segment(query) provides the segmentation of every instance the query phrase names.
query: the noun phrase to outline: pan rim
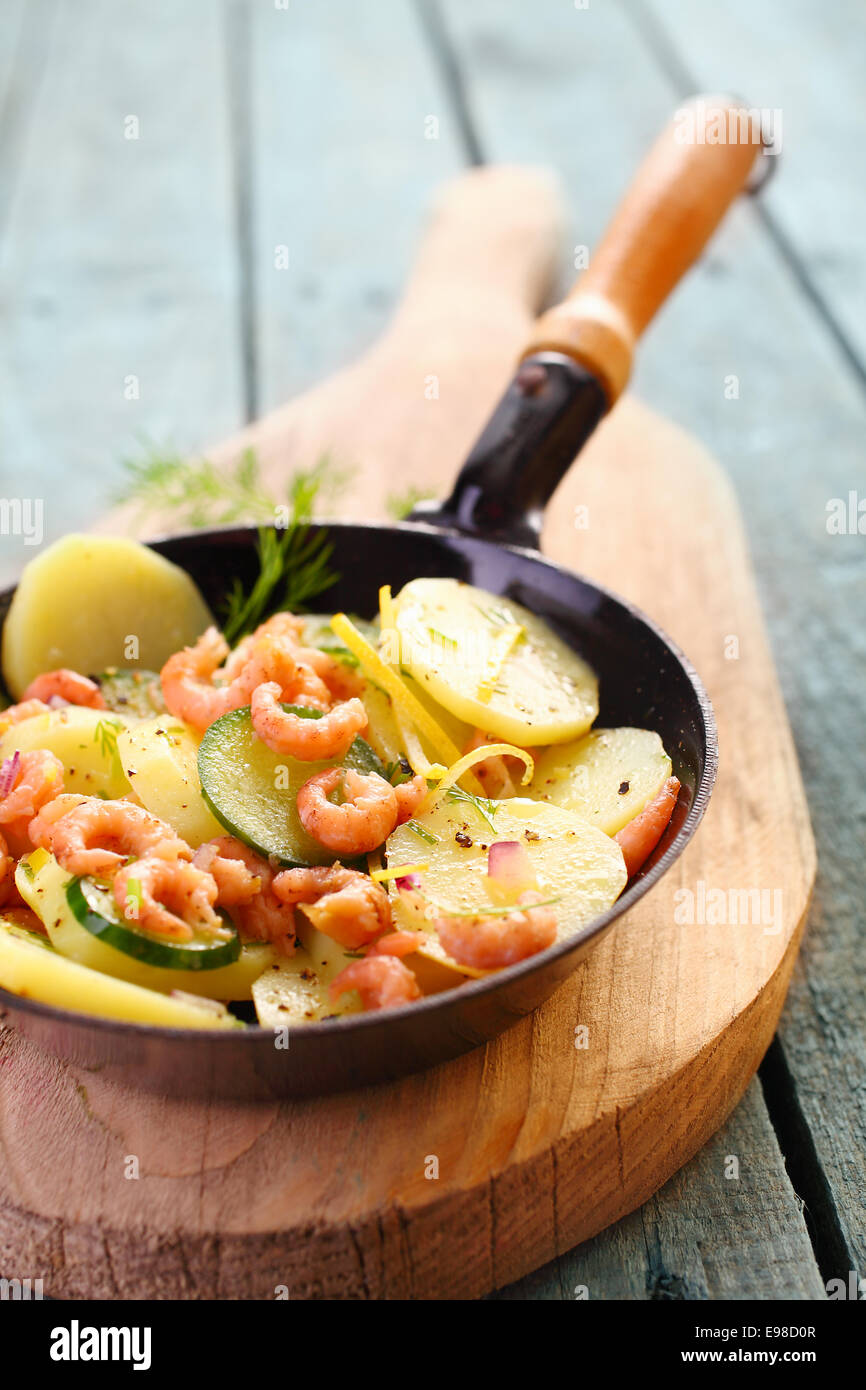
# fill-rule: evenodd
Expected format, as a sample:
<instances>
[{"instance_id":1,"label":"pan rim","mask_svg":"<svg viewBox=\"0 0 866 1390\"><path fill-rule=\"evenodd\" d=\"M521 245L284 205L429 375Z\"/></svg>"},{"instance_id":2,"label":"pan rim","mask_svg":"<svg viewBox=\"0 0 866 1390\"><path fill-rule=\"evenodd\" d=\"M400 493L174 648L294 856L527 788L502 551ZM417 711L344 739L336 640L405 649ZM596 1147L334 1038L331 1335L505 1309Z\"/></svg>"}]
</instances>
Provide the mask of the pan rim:
<instances>
[{"instance_id":1,"label":"pan rim","mask_svg":"<svg viewBox=\"0 0 866 1390\"><path fill-rule=\"evenodd\" d=\"M381 522L324 517L312 523L315 528L426 535L437 540L453 540L508 553L577 582L622 609L651 632L676 658L695 694L704 737L705 758L701 776L686 817L666 851L645 875L629 886L605 912L591 919L575 934L522 961L491 974L382 1012L372 1011L287 1028L290 1042L323 1035L345 1037L408 1019L420 1019L458 998L477 998L532 974L540 965L563 959L605 932L618 919L624 917L659 880L691 841L706 811L715 784L718 767L718 731L712 703L697 670L678 644L644 611L619 594L544 556L540 551L421 522ZM173 1040L249 1048L273 1043L274 1029L257 1024L241 1028L178 1028L113 1019L47 1004L0 988L0 1017L3 1010L23 1012L69 1026L95 1028L98 1033L115 1036L119 1031L134 1039L168 1042ZM213 537L254 534L259 528L255 524L231 523L223 525L157 536L143 542L155 550L186 539L204 542ZM7 598L16 586L11 584L0 593L0 599Z\"/></svg>"}]
</instances>

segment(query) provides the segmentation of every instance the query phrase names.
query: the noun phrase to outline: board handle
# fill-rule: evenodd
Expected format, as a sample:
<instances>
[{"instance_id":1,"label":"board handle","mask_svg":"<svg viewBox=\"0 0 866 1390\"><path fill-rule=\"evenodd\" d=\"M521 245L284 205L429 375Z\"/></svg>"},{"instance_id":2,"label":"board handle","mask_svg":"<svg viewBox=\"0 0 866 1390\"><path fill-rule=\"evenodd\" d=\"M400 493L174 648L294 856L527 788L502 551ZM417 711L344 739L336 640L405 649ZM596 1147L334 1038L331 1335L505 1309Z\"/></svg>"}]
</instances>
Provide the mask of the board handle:
<instances>
[{"instance_id":1,"label":"board handle","mask_svg":"<svg viewBox=\"0 0 866 1390\"><path fill-rule=\"evenodd\" d=\"M646 156L587 268L565 300L538 318L523 357L550 350L571 357L601 382L609 407L618 399L629 377L636 342L666 298L699 255L736 196L744 190L762 142L760 119L733 97L705 95L693 99L681 106Z\"/></svg>"}]
</instances>

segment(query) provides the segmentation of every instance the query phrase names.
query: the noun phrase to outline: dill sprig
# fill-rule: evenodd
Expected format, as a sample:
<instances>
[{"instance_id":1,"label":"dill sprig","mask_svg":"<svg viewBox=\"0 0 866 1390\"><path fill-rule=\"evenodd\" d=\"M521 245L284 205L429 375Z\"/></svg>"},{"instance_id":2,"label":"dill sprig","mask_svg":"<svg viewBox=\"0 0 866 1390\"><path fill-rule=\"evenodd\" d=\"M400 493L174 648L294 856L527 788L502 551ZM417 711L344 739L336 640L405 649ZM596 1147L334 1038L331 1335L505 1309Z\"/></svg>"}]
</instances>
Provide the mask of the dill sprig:
<instances>
[{"instance_id":1,"label":"dill sprig","mask_svg":"<svg viewBox=\"0 0 866 1390\"><path fill-rule=\"evenodd\" d=\"M330 588L339 578L329 565L334 548L325 531L314 531L310 524L319 485L318 477L315 470L309 473L296 475L291 488L287 507L278 527L259 527L256 547L260 572L248 592L237 577L225 601L224 636L232 646L248 633L253 631L266 616L277 611L301 612L310 601Z\"/></svg>"},{"instance_id":2,"label":"dill sprig","mask_svg":"<svg viewBox=\"0 0 866 1390\"><path fill-rule=\"evenodd\" d=\"M419 502L431 499L436 495L432 489L424 488L411 483L403 493L390 493L386 500L386 510L393 519L399 521L407 517Z\"/></svg>"},{"instance_id":3,"label":"dill sprig","mask_svg":"<svg viewBox=\"0 0 866 1390\"><path fill-rule=\"evenodd\" d=\"M338 576L328 565L334 548L324 531L311 528L315 505L335 493L348 482L349 470L336 468L330 456L324 453L310 469L296 471L287 481L282 498L271 492L262 478L258 458L248 449L231 467L218 468L206 458L192 460L152 451L143 459L124 461L128 482L116 500L135 504L140 512L170 511L177 522L195 529L241 521L260 521L257 544L258 575L248 591L237 578L224 602L225 636L231 645L250 632L268 615L280 610L300 611L334 584Z\"/></svg>"},{"instance_id":4,"label":"dill sprig","mask_svg":"<svg viewBox=\"0 0 866 1390\"><path fill-rule=\"evenodd\" d=\"M115 497L118 503L132 503L141 514L169 511L180 524L195 529L231 523L238 520L272 522L298 491L320 501L344 487L350 475L348 470L338 469L328 454L322 454L312 468L298 471L289 478L282 496L273 493L262 480L259 461L254 451L248 448L233 465L217 468L208 458L186 459L176 454L149 450L142 459L126 459L122 464L128 480Z\"/></svg>"},{"instance_id":5,"label":"dill sprig","mask_svg":"<svg viewBox=\"0 0 866 1390\"><path fill-rule=\"evenodd\" d=\"M446 792L447 799L452 802L460 802L472 805L486 822L492 831L497 831L493 818L498 808L498 803L491 799L483 798L473 794L454 784Z\"/></svg>"},{"instance_id":6,"label":"dill sprig","mask_svg":"<svg viewBox=\"0 0 866 1390\"><path fill-rule=\"evenodd\" d=\"M118 749L118 734L122 729L124 725L112 720L99 720L94 729L94 741L98 743L103 757L110 760L114 773L121 777L125 775L123 764Z\"/></svg>"}]
</instances>

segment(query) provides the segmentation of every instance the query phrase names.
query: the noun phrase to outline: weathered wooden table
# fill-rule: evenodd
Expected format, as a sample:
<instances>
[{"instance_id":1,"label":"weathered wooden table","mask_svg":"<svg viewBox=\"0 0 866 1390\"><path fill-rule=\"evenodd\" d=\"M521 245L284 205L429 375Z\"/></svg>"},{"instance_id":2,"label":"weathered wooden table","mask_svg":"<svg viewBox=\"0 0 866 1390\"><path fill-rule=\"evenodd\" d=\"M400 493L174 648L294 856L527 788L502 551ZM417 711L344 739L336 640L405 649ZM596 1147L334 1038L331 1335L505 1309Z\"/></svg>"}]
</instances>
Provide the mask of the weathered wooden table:
<instances>
[{"instance_id":1,"label":"weathered wooden table","mask_svg":"<svg viewBox=\"0 0 866 1390\"><path fill-rule=\"evenodd\" d=\"M106 0L7 0L0 11L0 294L0 494L45 496L47 536L89 523L121 482L119 460L139 452L142 439L187 450L221 437L353 357L381 327L402 282L423 212L438 181L470 162L515 161L556 166L574 203L569 245L592 245L646 144L679 97L696 89L739 90L753 105L782 110L783 166L761 203L742 204L646 341L635 389L704 440L727 466L739 492L812 809L821 865L810 931L777 1039L742 1104L716 1140L636 1214L498 1296L537 1299L630 1297L638 1299L823 1298L826 1279L866 1269L863 1042L866 1008L857 974L863 886L864 536L828 530L828 502L865 497L866 285L861 231L866 215L863 157L866 103L859 63L866 23L853 3L818 9L802 0L755 5L549 0L330 1L317 9L295 0L128 0L121 13ZM22 559L7 543L0 566L10 578ZM740 1181L724 1181L727 1156L739 1157Z\"/></svg>"}]
</instances>

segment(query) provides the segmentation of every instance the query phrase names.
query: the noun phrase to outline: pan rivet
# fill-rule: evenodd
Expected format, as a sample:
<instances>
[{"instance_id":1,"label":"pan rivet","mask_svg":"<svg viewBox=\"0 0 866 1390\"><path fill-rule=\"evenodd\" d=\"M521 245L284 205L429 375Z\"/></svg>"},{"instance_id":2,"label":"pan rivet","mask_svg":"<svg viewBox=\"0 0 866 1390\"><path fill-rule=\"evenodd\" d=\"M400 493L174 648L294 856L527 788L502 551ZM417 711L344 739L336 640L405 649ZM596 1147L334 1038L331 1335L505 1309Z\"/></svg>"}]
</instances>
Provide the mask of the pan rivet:
<instances>
[{"instance_id":1,"label":"pan rivet","mask_svg":"<svg viewBox=\"0 0 866 1390\"><path fill-rule=\"evenodd\" d=\"M547 382L547 371L543 365L536 363L530 363L521 367L516 377L515 382L516 387L523 395L530 396L536 395Z\"/></svg>"}]
</instances>

